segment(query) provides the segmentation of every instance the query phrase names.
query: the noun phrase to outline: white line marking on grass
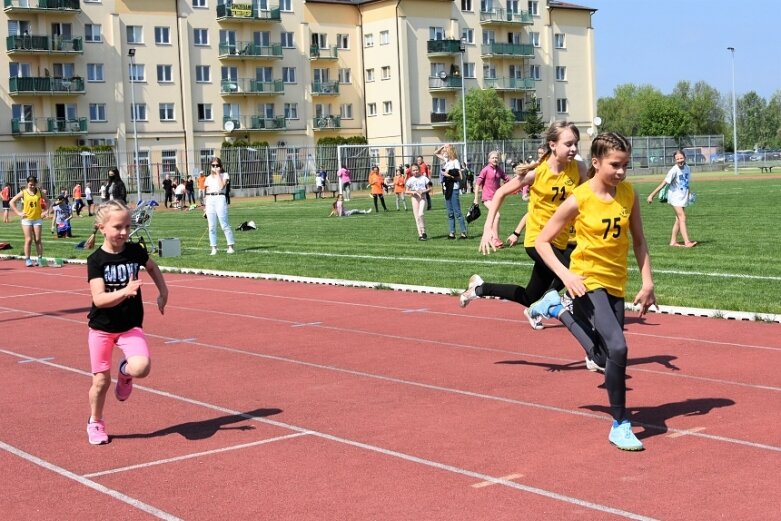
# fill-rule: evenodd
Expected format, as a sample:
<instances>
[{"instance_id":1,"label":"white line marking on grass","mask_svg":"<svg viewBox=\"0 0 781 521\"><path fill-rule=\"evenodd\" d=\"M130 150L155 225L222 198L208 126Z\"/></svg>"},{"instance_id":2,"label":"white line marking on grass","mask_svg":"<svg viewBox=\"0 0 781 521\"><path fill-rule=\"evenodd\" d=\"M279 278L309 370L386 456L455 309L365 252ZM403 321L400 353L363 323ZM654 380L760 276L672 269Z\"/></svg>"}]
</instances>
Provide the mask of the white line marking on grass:
<instances>
[{"instance_id":1,"label":"white line marking on grass","mask_svg":"<svg viewBox=\"0 0 781 521\"><path fill-rule=\"evenodd\" d=\"M152 515L155 517L169 521L178 521L182 519L141 501L88 479L10 445L0 441L0 449L4 450L18 457L48 470L65 478L69 479L89 488L118 500L132 507Z\"/></svg>"},{"instance_id":2,"label":"white line marking on grass","mask_svg":"<svg viewBox=\"0 0 781 521\"><path fill-rule=\"evenodd\" d=\"M292 434L231 446L205 451L159 460L102 471L83 475L84 478L91 478L139 469L143 469L154 466L181 461L194 458L253 447L274 442L300 437L310 433L305 432L297 432Z\"/></svg>"}]
</instances>

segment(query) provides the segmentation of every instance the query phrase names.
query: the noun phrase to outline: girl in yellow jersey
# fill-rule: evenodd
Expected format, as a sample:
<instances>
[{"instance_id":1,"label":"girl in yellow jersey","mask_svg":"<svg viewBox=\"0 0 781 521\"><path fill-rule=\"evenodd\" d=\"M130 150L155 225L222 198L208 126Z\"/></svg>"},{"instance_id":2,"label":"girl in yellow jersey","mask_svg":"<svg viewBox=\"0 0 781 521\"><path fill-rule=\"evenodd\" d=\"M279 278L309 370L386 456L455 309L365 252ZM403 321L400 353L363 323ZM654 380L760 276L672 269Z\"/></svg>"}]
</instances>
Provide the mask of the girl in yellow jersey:
<instances>
[{"instance_id":1,"label":"girl in yellow jersey","mask_svg":"<svg viewBox=\"0 0 781 521\"><path fill-rule=\"evenodd\" d=\"M587 180L588 169L584 162L575 160L578 151L579 131L574 124L562 121L551 124L545 136L549 150L537 162L519 167L514 178L500 187L495 194L486 219L479 249L484 255L496 250L495 241L499 240L492 227L493 221L506 197L519 191L525 186L531 186L524 244L527 253L535 262L526 288L512 284L485 283L479 275L473 275L466 290L461 294L460 301L462 308L476 298L491 296L513 301L527 307L544 295L547 290L554 288L561 290L564 286L538 255L534 247L535 239L553 213L568 197L576 186ZM564 265L570 264L565 252L568 241L568 232L564 229L554 242L554 251ZM525 309L526 315L534 329L542 329L541 319L531 317Z\"/></svg>"},{"instance_id":2,"label":"girl in yellow jersey","mask_svg":"<svg viewBox=\"0 0 781 521\"><path fill-rule=\"evenodd\" d=\"M624 301L627 276L627 258L630 232L634 252L642 279L642 287L633 300L639 306L641 317L652 306L656 305L650 258L644 234L637 193L625 179L631 153L631 144L618 133L605 133L596 137L591 148L590 181L574 189L573 196L565 201L553 215L536 239L535 246L541 257L563 282L574 299L572 313L561 305L558 293L550 292L531 308L531 314L558 317L576 337L593 360L605 359L605 384L608 394L613 422L608 440L622 450L643 450L643 445L632 432L625 405L626 385L627 343L623 332L624 320ZM574 218L578 246L572 254L569 269L565 266L554 252L558 238Z\"/></svg>"},{"instance_id":3,"label":"girl in yellow jersey","mask_svg":"<svg viewBox=\"0 0 781 521\"><path fill-rule=\"evenodd\" d=\"M10 206L21 219L21 224L24 235L24 247L25 263L27 267L43 265L43 248L41 236L43 221L49 211L42 208L49 206L44 195L37 186L37 178L33 176L27 176L27 186L11 199ZM37 252L37 259L31 259L31 245L34 240ZM17 207L16 203L21 199L23 203L21 212Z\"/></svg>"}]
</instances>

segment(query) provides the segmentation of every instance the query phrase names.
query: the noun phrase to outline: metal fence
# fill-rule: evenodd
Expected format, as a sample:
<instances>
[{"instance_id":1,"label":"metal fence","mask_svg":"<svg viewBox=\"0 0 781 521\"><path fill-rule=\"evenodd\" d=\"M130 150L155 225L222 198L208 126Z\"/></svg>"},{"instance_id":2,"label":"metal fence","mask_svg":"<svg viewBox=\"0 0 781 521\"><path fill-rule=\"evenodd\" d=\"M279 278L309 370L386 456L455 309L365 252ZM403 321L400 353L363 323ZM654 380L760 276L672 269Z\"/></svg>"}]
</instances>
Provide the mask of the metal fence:
<instances>
[{"instance_id":1,"label":"metal fence","mask_svg":"<svg viewBox=\"0 0 781 521\"><path fill-rule=\"evenodd\" d=\"M376 163L384 175L392 175L396 167L414 162L415 156L422 155L436 177L439 171L437 158L432 156L437 144L404 144L400 145L337 145L269 147L228 147L212 152L220 157L231 178L231 189L247 195L262 195L272 186L301 186L314 185L314 174L321 168L325 169L331 182L336 182L336 174L342 162L352 171L352 180L359 184L367 181L370 167ZM182 148L168 151L154 161L142 156L139 160L137 173L133 156L122 157L114 150L79 151L0 155L0 184L10 183L13 192L25 187L27 175L36 175L41 187L53 195L72 188L77 182L85 186L89 183L94 194L106 179L108 167L119 166L129 194L141 193L143 198L160 192L166 175L178 182L189 176L196 178L201 171L208 172L212 151L201 151L198 160L188 160ZM720 136L694 136L680 142L670 137L631 137L633 148L631 167L637 174L655 168L672 166L674 152L682 147L686 152L688 163L695 166L712 165L719 168L724 166L724 137ZM466 167L478 172L486 162L489 151L498 151L506 168L512 163L534 157L541 140L524 139L518 140L467 142ZM582 141L582 156L587 157L590 143ZM455 144L464 163L463 145Z\"/></svg>"}]
</instances>

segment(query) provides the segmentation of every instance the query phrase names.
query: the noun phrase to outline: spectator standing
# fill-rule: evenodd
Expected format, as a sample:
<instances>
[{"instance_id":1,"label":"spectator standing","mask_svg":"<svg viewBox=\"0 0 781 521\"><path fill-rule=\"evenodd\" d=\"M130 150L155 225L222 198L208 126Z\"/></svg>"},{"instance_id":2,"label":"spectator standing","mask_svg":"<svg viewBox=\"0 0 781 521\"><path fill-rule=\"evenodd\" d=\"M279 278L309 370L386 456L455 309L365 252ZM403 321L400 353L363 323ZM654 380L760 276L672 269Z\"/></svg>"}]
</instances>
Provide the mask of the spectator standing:
<instances>
[{"instance_id":1,"label":"spectator standing","mask_svg":"<svg viewBox=\"0 0 781 521\"><path fill-rule=\"evenodd\" d=\"M0 198L2 199L3 219L3 223L10 223L9 215L10 211L10 199L11 187L10 183L5 183L4 187L0 193Z\"/></svg>"},{"instance_id":2,"label":"spectator standing","mask_svg":"<svg viewBox=\"0 0 781 521\"><path fill-rule=\"evenodd\" d=\"M226 192L228 189L228 178L223 169L222 163L220 158L214 157L209 165L211 171L205 182L206 190L205 198L206 204L205 210L208 224L208 230L211 249L211 255L217 255L217 235L216 230L218 221L225 236L227 243L227 253L231 254L235 253L234 246L235 242L232 229L228 220L228 211L226 197Z\"/></svg>"},{"instance_id":3,"label":"spectator standing","mask_svg":"<svg viewBox=\"0 0 781 521\"><path fill-rule=\"evenodd\" d=\"M72 207L78 217L81 217L81 212L84 206L84 203L82 197L82 188L80 184L76 183L74 187L72 192L73 196L73 205Z\"/></svg>"},{"instance_id":4,"label":"spectator standing","mask_svg":"<svg viewBox=\"0 0 781 521\"><path fill-rule=\"evenodd\" d=\"M90 182L85 184L84 192L86 203L88 210L88 216L92 216L93 214L94 201L92 191L90 186Z\"/></svg>"},{"instance_id":5,"label":"spectator standing","mask_svg":"<svg viewBox=\"0 0 781 521\"><path fill-rule=\"evenodd\" d=\"M686 156L682 150L677 150L674 155L675 164L668 172L664 180L647 198L647 202L651 204L657 194L665 185L669 185L668 194L668 204L673 207L675 214L675 220L673 224L671 237L670 246L691 248L697 245L697 241L691 241L688 234L685 209L691 203L690 180L691 172L689 167L686 163ZM679 232L683 241L683 245L677 241Z\"/></svg>"},{"instance_id":6,"label":"spectator standing","mask_svg":"<svg viewBox=\"0 0 781 521\"><path fill-rule=\"evenodd\" d=\"M193 177L188 175L185 182L185 190L187 201L187 205L195 205L196 200L195 195L195 189Z\"/></svg>"},{"instance_id":7,"label":"spectator standing","mask_svg":"<svg viewBox=\"0 0 781 521\"><path fill-rule=\"evenodd\" d=\"M204 206L205 187L206 173L207 172L201 171L199 174L197 181L198 193L198 199L200 206Z\"/></svg>"},{"instance_id":8,"label":"spectator standing","mask_svg":"<svg viewBox=\"0 0 781 521\"><path fill-rule=\"evenodd\" d=\"M412 177L406 181L406 192L410 197L412 204L416 226L420 241L425 241L428 239L426 231L425 215L426 207L425 194L432 189L427 178L421 175L418 165L416 164L410 167Z\"/></svg>"},{"instance_id":9,"label":"spectator standing","mask_svg":"<svg viewBox=\"0 0 781 521\"><path fill-rule=\"evenodd\" d=\"M420 171L421 175L427 178L429 182L429 186L433 188L433 184L431 180L431 172L429 166L425 162L422 156L417 156L416 162ZM425 194L427 210L431 210L432 207L431 190L428 190Z\"/></svg>"},{"instance_id":10,"label":"spectator standing","mask_svg":"<svg viewBox=\"0 0 781 521\"><path fill-rule=\"evenodd\" d=\"M127 191L118 169L115 167L111 167L108 172L109 179L106 190L109 200L122 202L123 204L127 205Z\"/></svg>"},{"instance_id":11,"label":"spectator standing","mask_svg":"<svg viewBox=\"0 0 781 521\"><path fill-rule=\"evenodd\" d=\"M165 208L173 207L174 187L174 183L170 178L169 174L165 174L164 179L162 185L164 192L164 204Z\"/></svg>"},{"instance_id":12,"label":"spectator standing","mask_svg":"<svg viewBox=\"0 0 781 521\"><path fill-rule=\"evenodd\" d=\"M379 212L377 200L379 199L385 212L388 211L384 200L383 191L384 179L379 170L379 166L375 165L371 167L371 169L368 180L368 182L374 202L375 211Z\"/></svg>"},{"instance_id":13,"label":"spectator standing","mask_svg":"<svg viewBox=\"0 0 781 521\"><path fill-rule=\"evenodd\" d=\"M394 176L393 183L395 198L396 208L398 212L400 209L400 202L403 206L406 212L407 208L405 196L405 192L406 176L403 167L400 166L396 168L396 175Z\"/></svg>"},{"instance_id":14,"label":"spectator standing","mask_svg":"<svg viewBox=\"0 0 781 521\"><path fill-rule=\"evenodd\" d=\"M444 145L437 152L443 162L441 174L443 192L445 197L449 231L448 240L455 240L455 225L457 220L460 228L460 239L467 239L466 224L462 212L460 204L460 184L462 180L461 167L455 148L451 145Z\"/></svg>"},{"instance_id":15,"label":"spectator standing","mask_svg":"<svg viewBox=\"0 0 781 521\"><path fill-rule=\"evenodd\" d=\"M346 165L342 164L337 174L340 184L340 190L343 195L344 193L344 201L350 201L351 183L351 173L349 169L347 169Z\"/></svg>"}]
</instances>

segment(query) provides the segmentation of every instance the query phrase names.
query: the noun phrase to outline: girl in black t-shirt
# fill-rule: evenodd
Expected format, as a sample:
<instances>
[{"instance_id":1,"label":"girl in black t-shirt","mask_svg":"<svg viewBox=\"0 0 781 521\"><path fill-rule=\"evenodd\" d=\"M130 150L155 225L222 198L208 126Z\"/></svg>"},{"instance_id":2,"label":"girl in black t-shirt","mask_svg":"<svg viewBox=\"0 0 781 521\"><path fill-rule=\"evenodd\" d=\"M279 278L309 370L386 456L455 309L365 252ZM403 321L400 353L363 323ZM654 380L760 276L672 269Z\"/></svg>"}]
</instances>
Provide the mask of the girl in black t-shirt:
<instances>
[{"instance_id":1,"label":"girl in black t-shirt","mask_svg":"<svg viewBox=\"0 0 781 521\"><path fill-rule=\"evenodd\" d=\"M148 346L142 328L144 314L141 290L142 282L139 278L140 268L144 267L158 289L157 305L162 315L168 299L168 290L161 271L155 262L143 247L127 240L131 230L130 211L122 202L114 200L100 205L96 212L96 228L104 237L103 245L87 258L88 278L92 299L92 306L88 316L89 334L88 339L93 380L89 395L91 413L87 429L89 443L95 445L109 442L103 419L103 411L106 395L111 382L111 353L115 345L124 351L124 359L120 362L115 393L118 400L125 401L132 391L133 378L143 378L149 374L151 363Z\"/></svg>"}]
</instances>

